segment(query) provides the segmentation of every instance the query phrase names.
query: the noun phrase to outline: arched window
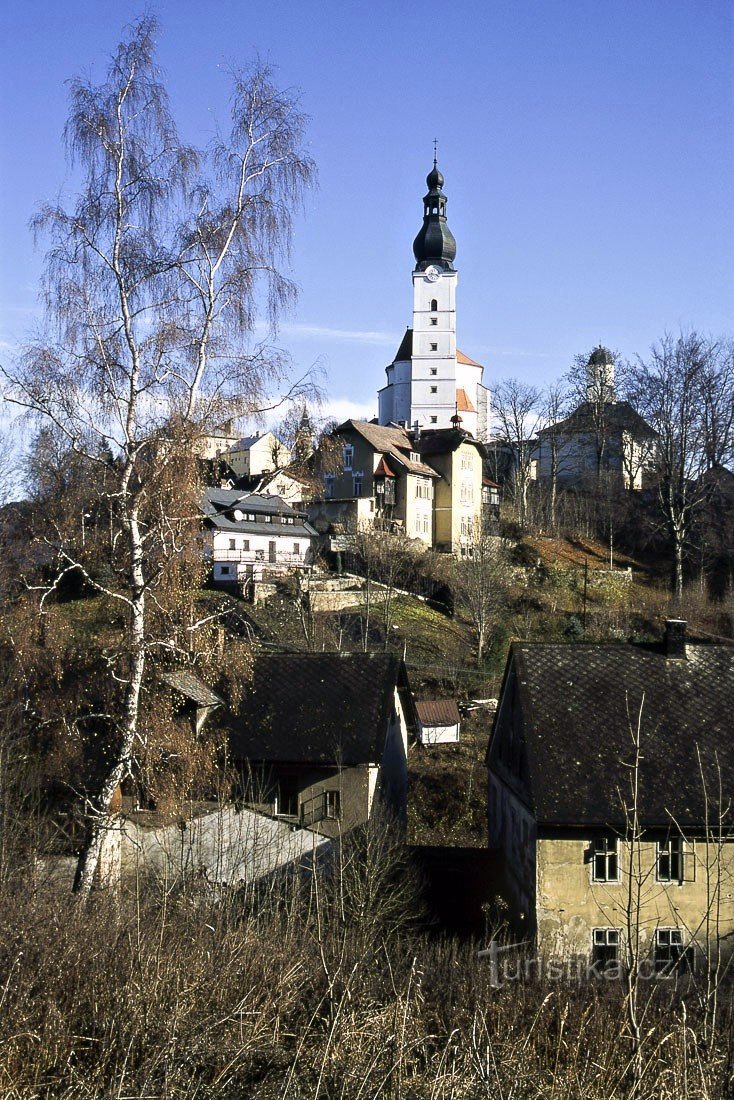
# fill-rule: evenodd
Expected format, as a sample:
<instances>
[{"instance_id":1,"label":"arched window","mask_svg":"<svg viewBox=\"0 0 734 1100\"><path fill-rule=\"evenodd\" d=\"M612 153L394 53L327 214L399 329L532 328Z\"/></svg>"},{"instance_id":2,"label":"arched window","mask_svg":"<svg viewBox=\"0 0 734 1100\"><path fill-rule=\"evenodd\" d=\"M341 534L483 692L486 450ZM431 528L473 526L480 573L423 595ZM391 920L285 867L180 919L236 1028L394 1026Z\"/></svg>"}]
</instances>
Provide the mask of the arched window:
<instances>
[{"instance_id":1,"label":"arched window","mask_svg":"<svg viewBox=\"0 0 734 1100\"><path fill-rule=\"evenodd\" d=\"M430 303L430 310L434 312L438 310L438 303L436 299L432 299Z\"/></svg>"}]
</instances>

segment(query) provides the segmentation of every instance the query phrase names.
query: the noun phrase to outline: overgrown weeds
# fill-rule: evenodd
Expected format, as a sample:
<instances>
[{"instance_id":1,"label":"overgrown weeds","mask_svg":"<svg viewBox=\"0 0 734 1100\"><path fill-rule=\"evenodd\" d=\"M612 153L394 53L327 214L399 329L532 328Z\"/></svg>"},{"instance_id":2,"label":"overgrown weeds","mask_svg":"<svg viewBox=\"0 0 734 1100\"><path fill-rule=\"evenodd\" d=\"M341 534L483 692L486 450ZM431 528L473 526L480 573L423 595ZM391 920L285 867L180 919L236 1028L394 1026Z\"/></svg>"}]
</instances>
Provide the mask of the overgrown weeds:
<instances>
[{"instance_id":1,"label":"overgrown weeds","mask_svg":"<svg viewBox=\"0 0 734 1100\"><path fill-rule=\"evenodd\" d=\"M141 1097L172 1100L258 1096L264 1098L379 1097L436 1100L481 1097L605 1100L619 1097L724 1098L732 1084L731 1004L717 1045L705 1047L697 1036L696 1008L671 983L659 982L645 1011L642 1079L634 1085L625 1057L623 991L618 983L510 979L498 987L474 943L430 936L403 919L414 909L414 894L398 854L356 846L319 878L282 880L273 890L209 900L188 892L96 895L89 905L33 892L31 880L6 886L0 909L0 1096L4 1098Z\"/></svg>"}]
</instances>

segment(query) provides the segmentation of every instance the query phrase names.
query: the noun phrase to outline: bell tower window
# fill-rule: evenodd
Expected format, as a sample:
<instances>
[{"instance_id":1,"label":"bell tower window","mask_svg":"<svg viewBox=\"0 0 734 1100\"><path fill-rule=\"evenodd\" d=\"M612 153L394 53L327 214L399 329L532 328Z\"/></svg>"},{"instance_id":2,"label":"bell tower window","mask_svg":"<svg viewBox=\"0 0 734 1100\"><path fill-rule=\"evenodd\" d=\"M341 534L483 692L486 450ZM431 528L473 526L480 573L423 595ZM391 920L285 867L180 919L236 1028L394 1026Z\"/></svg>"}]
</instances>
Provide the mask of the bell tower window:
<instances>
[{"instance_id":1,"label":"bell tower window","mask_svg":"<svg viewBox=\"0 0 734 1100\"><path fill-rule=\"evenodd\" d=\"M430 305L430 311L433 312L437 312L438 310L438 303L436 299L435 298L431 300Z\"/></svg>"}]
</instances>

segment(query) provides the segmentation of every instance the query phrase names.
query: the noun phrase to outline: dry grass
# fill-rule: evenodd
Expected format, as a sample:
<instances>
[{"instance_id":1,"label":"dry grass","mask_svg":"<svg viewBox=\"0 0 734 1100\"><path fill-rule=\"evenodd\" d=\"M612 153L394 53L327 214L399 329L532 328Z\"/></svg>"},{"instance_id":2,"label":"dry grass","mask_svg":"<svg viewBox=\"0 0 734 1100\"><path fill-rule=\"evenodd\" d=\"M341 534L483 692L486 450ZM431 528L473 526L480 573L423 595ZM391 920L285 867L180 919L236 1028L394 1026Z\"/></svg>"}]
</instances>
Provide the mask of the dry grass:
<instances>
[{"instance_id":1,"label":"dry grass","mask_svg":"<svg viewBox=\"0 0 734 1100\"><path fill-rule=\"evenodd\" d=\"M400 916L413 905L403 866L394 854L359 851L335 875L211 903L193 894L98 897L86 908L64 898L43 898L28 888L6 889L0 910L0 1097L67 1100L103 1097L172 1100L220 1098L405 1098L409 1100L446 1100L472 1097L608 1100L619 1097L723 1098L731 1094L731 1009L717 1043L705 1048L698 1042L695 996L686 1001L666 982L654 988L645 1014L644 1079L631 1091L620 985L522 980L493 989L488 964L477 958L476 945L432 938L411 929Z\"/></svg>"}]
</instances>

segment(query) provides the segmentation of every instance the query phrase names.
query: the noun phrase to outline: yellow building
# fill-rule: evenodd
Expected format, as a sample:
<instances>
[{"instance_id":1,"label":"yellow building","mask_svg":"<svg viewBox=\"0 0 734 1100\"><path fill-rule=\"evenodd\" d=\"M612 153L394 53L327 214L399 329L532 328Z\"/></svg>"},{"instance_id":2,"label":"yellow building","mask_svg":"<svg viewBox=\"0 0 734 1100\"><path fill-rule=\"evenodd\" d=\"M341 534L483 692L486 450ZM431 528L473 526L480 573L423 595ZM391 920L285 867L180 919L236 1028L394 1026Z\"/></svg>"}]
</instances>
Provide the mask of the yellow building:
<instances>
[{"instance_id":1,"label":"yellow building","mask_svg":"<svg viewBox=\"0 0 734 1100\"><path fill-rule=\"evenodd\" d=\"M317 466L324 485L324 500L308 506L314 520L322 514L354 516L354 502L359 501L359 523L385 526L438 550L467 555L483 521L482 470L483 445L458 427L423 432L350 420L339 426L332 434L329 447L319 458Z\"/></svg>"},{"instance_id":2,"label":"yellow building","mask_svg":"<svg viewBox=\"0 0 734 1100\"><path fill-rule=\"evenodd\" d=\"M488 806L490 843L504 852L508 897L517 923L528 930L542 956L585 959L597 966L628 965L633 954L654 973L706 962L734 951L734 746L731 727L734 710L734 647L686 643L684 622L670 621L661 645L514 643L510 652L488 754Z\"/></svg>"},{"instance_id":3,"label":"yellow building","mask_svg":"<svg viewBox=\"0 0 734 1100\"><path fill-rule=\"evenodd\" d=\"M452 552L460 556L467 556L482 528L482 462L484 451L483 445L456 425L451 428L426 431L417 436L413 432L414 444L422 459L440 475L435 488L434 513L434 548L440 551Z\"/></svg>"}]
</instances>

